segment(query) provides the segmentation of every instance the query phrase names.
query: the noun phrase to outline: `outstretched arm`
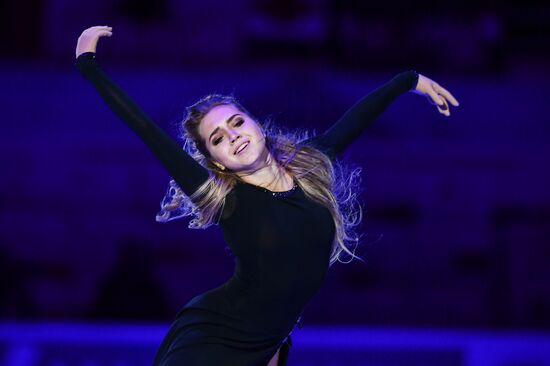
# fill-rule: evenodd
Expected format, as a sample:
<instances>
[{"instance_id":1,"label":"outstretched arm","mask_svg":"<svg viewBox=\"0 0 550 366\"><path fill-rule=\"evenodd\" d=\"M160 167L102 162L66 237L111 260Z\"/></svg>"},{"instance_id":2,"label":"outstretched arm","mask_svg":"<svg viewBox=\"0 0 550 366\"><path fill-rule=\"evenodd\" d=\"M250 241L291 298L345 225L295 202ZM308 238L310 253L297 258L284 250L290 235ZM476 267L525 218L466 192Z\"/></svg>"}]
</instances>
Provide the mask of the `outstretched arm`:
<instances>
[{"instance_id":1,"label":"outstretched arm","mask_svg":"<svg viewBox=\"0 0 550 366\"><path fill-rule=\"evenodd\" d=\"M353 140L357 138L372 121L386 109L388 105L400 95L408 91L411 91L417 94L425 95L433 100L432 104L437 104L440 112L448 116L450 115L445 97L454 105L458 107L458 103L450 93L436 83L413 70L409 70L398 74L389 81L374 90L360 100L354 105L334 124L326 131L322 134L306 141L306 143L311 143L321 148L333 158L344 150Z\"/></svg>"},{"instance_id":2,"label":"outstretched arm","mask_svg":"<svg viewBox=\"0 0 550 366\"><path fill-rule=\"evenodd\" d=\"M93 85L104 100L109 106L144 142L169 173L186 195L190 196L209 177L208 170L201 165L184 151L175 141L154 123L99 67L97 63L95 50L98 37L103 36L108 36L112 34L110 27L93 27L84 31L80 37L77 47L75 66Z\"/></svg>"}]
</instances>

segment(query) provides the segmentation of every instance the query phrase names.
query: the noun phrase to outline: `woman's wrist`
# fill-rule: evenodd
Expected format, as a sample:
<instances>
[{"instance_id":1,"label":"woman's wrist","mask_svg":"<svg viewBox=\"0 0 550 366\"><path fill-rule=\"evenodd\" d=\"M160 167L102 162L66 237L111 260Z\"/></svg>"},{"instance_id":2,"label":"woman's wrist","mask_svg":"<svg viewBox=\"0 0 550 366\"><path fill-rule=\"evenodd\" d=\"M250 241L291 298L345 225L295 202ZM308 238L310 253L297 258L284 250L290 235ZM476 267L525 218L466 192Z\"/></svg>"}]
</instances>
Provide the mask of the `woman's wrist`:
<instances>
[{"instance_id":1,"label":"woman's wrist","mask_svg":"<svg viewBox=\"0 0 550 366\"><path fill-rule=\"evenodd\" d=\"M86 57L95 58L96 52L94 51L86 51L79 53L77 57L76 57L77 59L81 57Z\"/></svg>"},{"instance_id":2,"label":"woman's wrist","mask_svg":"<svg viewBox=\"0 0 550 366\"><path fill-rule=\"evenodd\" d=\"M408 90L411 91L415 91L418 84L419 76L418 72L415 70L413 69L409 71L412 73L412 87Z\"/></svg>"}]
</instances>

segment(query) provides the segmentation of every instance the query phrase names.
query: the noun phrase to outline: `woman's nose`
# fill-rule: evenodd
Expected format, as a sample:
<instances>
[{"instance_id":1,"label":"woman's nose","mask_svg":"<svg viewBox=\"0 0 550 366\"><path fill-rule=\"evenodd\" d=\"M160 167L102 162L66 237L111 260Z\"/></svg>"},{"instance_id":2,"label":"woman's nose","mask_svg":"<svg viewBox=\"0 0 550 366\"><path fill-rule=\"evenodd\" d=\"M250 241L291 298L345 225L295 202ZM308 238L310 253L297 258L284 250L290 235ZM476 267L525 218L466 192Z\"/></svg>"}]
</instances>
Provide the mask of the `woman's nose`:
<instances>
[{"instance_id":1,"label":"woman's nose","mask_svg":"<svg viewBox=\"0 0 550 366\"><path fill-rule=\"evenodd\" d=\"M235 142L240 136L237 132L233 131L229 131L229 137L232 142Z\"/></svg>"}]
</instances>

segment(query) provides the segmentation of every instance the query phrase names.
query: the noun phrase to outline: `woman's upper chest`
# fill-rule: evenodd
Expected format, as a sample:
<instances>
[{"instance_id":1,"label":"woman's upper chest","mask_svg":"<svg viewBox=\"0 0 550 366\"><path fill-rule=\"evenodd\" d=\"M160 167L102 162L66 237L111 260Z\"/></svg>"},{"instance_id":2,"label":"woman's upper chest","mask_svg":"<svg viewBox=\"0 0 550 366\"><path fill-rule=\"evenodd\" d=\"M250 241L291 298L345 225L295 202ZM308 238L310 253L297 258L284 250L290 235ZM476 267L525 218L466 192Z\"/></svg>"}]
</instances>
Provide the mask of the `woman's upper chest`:
<instances>
[{"instance_id":1,"label":"woman's upper chest","mask_svg":"<svg viewBox=\"0 0 550 366\"><path fill-rule=\"evenodd\" d=\"M230 217L221 220L220 225L228 241L248 241L261 239L263 241L274 241L279 243L288 242L317 242L332 242L334 234L334 226L332 216L326 207L308 198L299 186L288 192L271 192L256 186L248 185L238 185L234 191L227 197L226 205L230 206Z\"/></svg>"}]
</instances>

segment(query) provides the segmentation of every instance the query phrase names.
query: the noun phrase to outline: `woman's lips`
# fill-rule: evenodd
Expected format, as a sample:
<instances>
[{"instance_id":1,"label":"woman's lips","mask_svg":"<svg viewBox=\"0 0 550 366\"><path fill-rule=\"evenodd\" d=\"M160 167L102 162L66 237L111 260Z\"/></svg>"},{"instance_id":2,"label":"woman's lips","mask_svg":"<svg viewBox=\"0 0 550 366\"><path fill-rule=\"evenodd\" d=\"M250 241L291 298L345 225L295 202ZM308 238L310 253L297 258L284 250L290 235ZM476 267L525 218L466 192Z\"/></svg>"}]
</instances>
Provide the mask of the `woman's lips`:
<instances>
[{"instance_id":1,"label":"woman's lips","mask_svg":"<svg viewBox=\"0 0 550 366\"><path fill-rule=\"evenodd\" d=\"M246 141L248 142L245 142L237 147L235 154L235 155L239 155L243 153L248 148L250 144L250 141ZM243 145L247 145L239 151L238 151Z\"/></svg>"}]
</instances>

